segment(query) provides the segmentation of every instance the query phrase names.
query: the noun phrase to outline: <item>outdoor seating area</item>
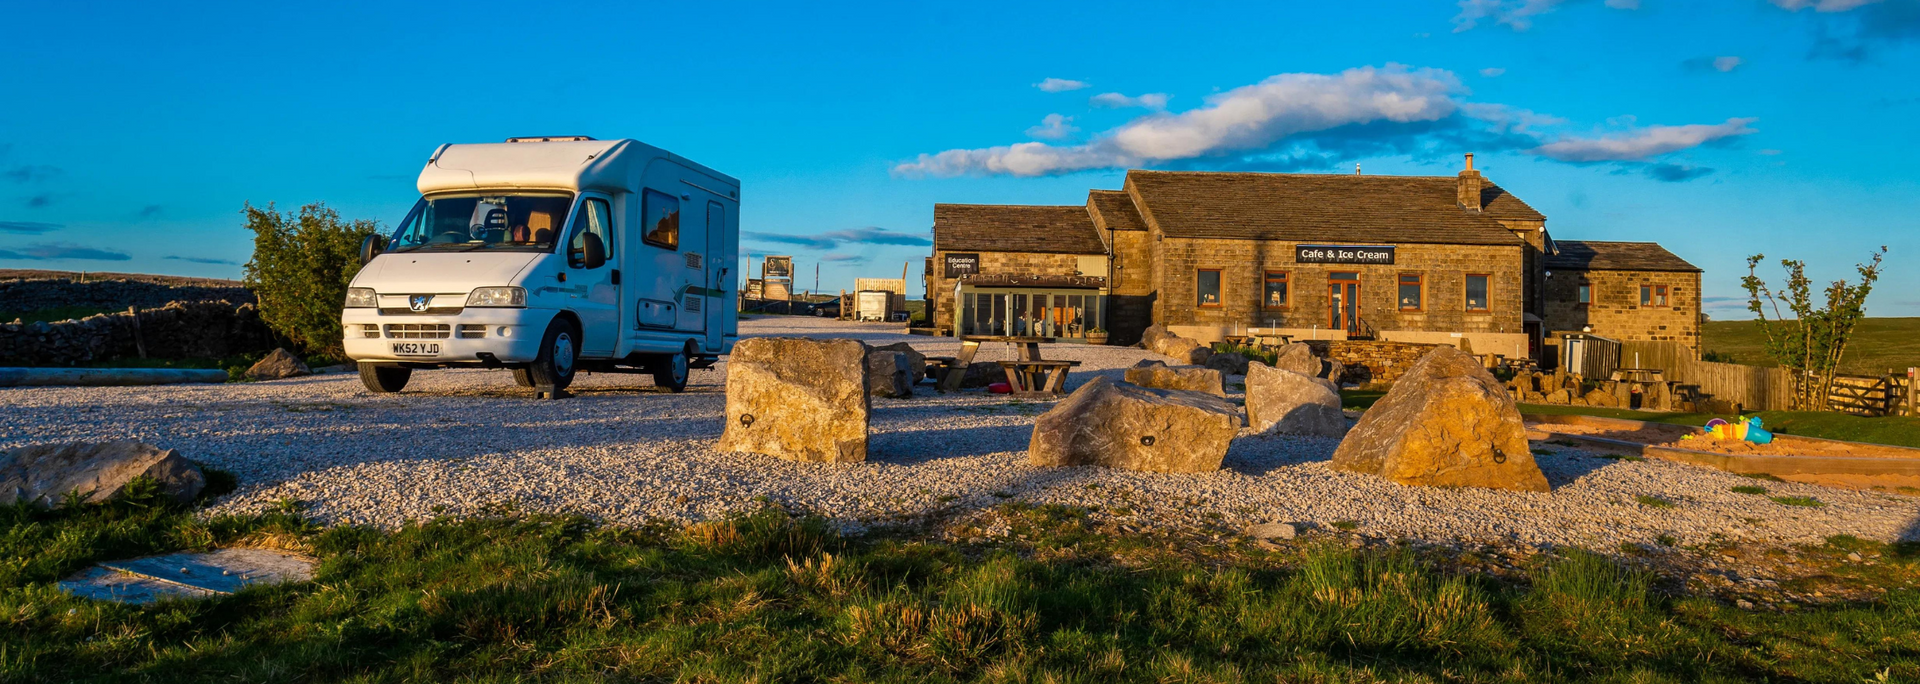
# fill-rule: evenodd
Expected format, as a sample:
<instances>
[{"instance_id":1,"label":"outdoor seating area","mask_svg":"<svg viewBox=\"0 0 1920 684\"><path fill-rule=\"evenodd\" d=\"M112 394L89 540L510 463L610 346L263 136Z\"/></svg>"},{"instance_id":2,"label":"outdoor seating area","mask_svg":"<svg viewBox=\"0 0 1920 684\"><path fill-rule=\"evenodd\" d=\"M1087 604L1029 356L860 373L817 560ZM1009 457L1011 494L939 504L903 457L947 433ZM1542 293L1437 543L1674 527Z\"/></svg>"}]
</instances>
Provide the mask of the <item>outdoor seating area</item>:
<instances>
[{"instance_id":1,"label":"outdoor seating area","mask_svg":"<svg viewBox=\"0 0 1920 684\"><path fill-rule=\"evenodd\" d=\"M953 392L959 390L982 343L1005 343L1014 347L1015 360L995 362L1004 370L1012 394L1025 397L1040 396L1055 397L1063 395L1070 369L1081 364L1073 361L1048 361L1041 357L1040 344L1053 342L1054 338L1034 336L969 335L961 337L961 349L958 356L950 358L942 357L938 387L940 392ZM930 367L932 361L937 357L929 357Z\"/></svg>"}]
</instances>

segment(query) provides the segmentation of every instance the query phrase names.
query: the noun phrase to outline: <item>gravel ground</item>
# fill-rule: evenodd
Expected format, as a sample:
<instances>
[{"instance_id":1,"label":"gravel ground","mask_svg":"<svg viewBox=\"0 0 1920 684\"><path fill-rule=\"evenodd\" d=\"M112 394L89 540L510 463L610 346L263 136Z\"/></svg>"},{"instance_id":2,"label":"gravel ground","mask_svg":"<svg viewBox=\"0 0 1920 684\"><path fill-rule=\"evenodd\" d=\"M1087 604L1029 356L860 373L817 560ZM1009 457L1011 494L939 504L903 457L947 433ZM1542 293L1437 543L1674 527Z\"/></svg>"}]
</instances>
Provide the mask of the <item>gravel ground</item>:
<instances>
[{"instance_id":1,"label":"gravel ground","mask_svg":"<svg viewBox=\"0 0 1920 684\"><path fill-rule=\"evenodd\" d=\"M1356 523L1361 533L1430 540L1574 545L1613 550L1624 542L1651 544L1665 535L1682 544L1730 541L1769 543L1815 542L1838 533L1880 540L1920 539L1920 498L1748 479L1723 472L1668 462L1611 460L1589 452L1535 443L1552 493L1408 487L1327 467L1337 440L1253 435L1235 440L1222 472L1191 475L1027 466L1024 453L1034 416L1048 407L975 392L939 396L926 384L914 399L875 399L868 463L840 465L806 464L714 451L724 409L724 365L695 373L686 394L656 393L641 375L582 375L573 400L537 402L504 371L421 371L402 395L371 396L351 374L246 384L117 388L0 388L0 448L45 442L136 438L173 449L238 476L241 489L216 503L213 512L254 512L292 498L323 522L395 526L410 519L481 512L501 508L582 513L618 523L703 520L758 506L761 498L831 517L850 529L935 515L966 514L1010 501L1091 506L1132 526L1243 526L1254 522ZM957 341L897 334L898 327L767 316L742 323L743 335L857 336L877 344L905 340L932 355L954 355ZM1114 376L1149 353L1137 349L1060 344L1043 347L1045 357L1083 361L1073 385L1102 373ZM1767 486L1770 496L1807 496L1826 504L1816 508L1781 505L1764 496L1733 493L1732 486ZM1014 358L1007 345L988 345L977 360ZM1671 507L1639 503L1642 496L1659 497Z\"/></svg>"}]
</instances>

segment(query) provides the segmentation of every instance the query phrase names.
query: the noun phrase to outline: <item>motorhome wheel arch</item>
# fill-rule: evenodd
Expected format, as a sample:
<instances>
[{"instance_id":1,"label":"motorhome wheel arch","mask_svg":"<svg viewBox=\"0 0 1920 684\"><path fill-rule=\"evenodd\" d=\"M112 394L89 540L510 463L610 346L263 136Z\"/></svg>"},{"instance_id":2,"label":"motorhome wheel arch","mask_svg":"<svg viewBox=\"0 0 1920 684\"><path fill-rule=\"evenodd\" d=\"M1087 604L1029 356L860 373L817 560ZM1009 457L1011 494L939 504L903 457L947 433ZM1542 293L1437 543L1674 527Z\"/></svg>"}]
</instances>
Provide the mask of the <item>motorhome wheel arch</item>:
<instances>
[{"instance_id":1,"label":"motorhome wheel arch","mask_svg":"<svg viewBox=\"0 0 1920 684\"><path fill-rule=\"evenodd\" d=\"M691 369L710 365L738 340L731 268L738 256L739 181L645 142L568 137L514 138L503 143L442 145L431 155L417 182L421 198L393 233L369 239L362 249L363 266L352 282L342 315L345 349L371 390L399 391L413 370L452 367L511 368L519 383L558 396L578 371L651 373L659 385L679 392Z\"/></svg>"}]
</instances>

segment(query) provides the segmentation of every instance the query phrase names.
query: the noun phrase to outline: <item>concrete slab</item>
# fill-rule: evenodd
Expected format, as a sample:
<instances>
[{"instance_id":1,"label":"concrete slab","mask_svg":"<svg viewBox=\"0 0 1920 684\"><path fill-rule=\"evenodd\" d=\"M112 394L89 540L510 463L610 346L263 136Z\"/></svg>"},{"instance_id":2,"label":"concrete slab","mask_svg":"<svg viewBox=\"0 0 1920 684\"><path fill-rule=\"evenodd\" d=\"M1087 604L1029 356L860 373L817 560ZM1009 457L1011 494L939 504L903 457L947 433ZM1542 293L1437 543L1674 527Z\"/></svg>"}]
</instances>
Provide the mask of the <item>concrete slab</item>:
<instances>
[{"instance_id":1,"label":"concrete slab","mask_svg":"<svg viewBox=\"0 0 1920 684\"><path fill-rule=\"evenodd\" d=\"M223 549L205 553L181 553L105 562L78 574L59 584L61 589L81 596L132 603L148 603L165 598L202 598L230 594L250 585L306 581L312 578L312 561L298 555L263 549Z\"/></svg>"}]
</instances>

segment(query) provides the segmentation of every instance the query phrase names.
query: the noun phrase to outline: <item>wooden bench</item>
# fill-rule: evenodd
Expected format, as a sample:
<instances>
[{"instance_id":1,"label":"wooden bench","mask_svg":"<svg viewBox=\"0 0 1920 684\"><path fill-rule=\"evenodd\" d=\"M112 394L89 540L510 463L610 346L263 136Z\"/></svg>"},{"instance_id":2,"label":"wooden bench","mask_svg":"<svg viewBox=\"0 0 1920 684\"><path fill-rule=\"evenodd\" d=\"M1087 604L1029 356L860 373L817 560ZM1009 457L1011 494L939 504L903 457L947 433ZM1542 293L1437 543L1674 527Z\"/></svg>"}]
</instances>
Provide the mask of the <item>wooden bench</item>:
<instances>
[{"instance_id":1,"label":"wooden bench","mask_svg":"<svg viewBox=\"0 0 1920 684\"><path fill-rule=\"evenodd\" d=\"M924 356L926 379L933 379L937 382L945 377L945 372L956 364L958 357L946 357ZM915 383L919 382L922 378L915 378Z\"/></svg>"},{"instance_id":2,"label":"wooden bench","mask_svg":"<svg viewBox=\"0 0 1920 684\"><path fill-rule=\"evenodd\" d=\"M1001 361L997 362L1006 374L1015 397L1056 397L1063 394L1069 369L1081 364L1077 361Z\"/></svg>"}]
</instances>

